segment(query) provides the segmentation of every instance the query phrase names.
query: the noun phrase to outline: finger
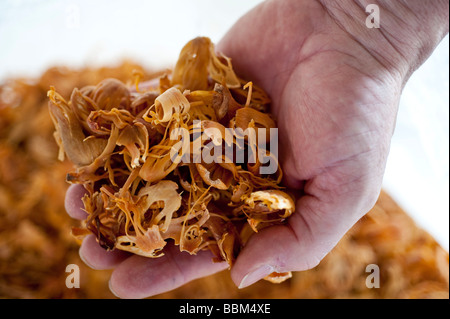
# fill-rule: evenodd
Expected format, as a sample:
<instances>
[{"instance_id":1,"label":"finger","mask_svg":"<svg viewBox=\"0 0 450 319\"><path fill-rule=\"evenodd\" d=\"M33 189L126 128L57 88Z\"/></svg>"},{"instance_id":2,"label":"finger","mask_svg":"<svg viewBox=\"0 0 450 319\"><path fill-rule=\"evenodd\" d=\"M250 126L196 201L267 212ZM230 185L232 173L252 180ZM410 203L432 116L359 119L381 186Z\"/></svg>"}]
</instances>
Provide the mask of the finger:
<instances>
[{"instance_id":1,"label":"finger","mask_svg":"<svg viewBox=\"0 0 450 319\"><path fill-rule=\"evenodd\" d=\"M314 266L317 259L313 256L309 256L309 250L305 249L308 245L307 236L303 239L297 238L295 232L287 225L280 225L267 228L252 236L249 241L239 255L234 266L231 270L231 277L237 287L244 288L251 285L267 276L273 272L283 272L308 269Z\"/></svg>"},{"instance_id":2,"label":"finger","mask_svg":"<svg viewBox=\"0 0 450 319\"><path fill-rule=\"evenodd\" d=\"M66 193L65 200L65 208L70 217L80 220L84 220L88 214L83 210L84 205L82 201L82 198L87 192L82 185L74 184L75 185L70 185Z\"/></svg>"},{"instance_id":3,"label":"finger","mask_svg":"<svg viewBox=\"0 0 450 319\"><path fill-rule=\"evenodd\" d=\"M308 195L297 200L297 212L290 217L288 224L269 227L252 236L238 257L234 266L231 271L231 276L236 285L240 288L246 287L258 281L273 272L303 271L314 268L339 241L356 221L346 215L345 209L341 212L336 204L334 212L322 214L318 209L323 205L314 205L317 199Z\"/></svg>"},{"instance_id":4,"label":"finger","mask_svg":"<svg viewBox=\"0 0 450 319\"><path fill-rule=\"evenodd\" d=\"M88 235L83 241L79 251L80 258L85 262L85 264L94 269L101 270L114 268L130 256L130 254L124 251L118 250L108 251L101 247L97 242L94 235Z\"/></svg>"},{"instance_id":5,"label":"finger","mask_svg":"<svg viewBox=\"0 0 450 319\"><path fill-rule=\"evenodd\" d=\"M226 262L214 263L212 260L212 254L208 251L201 251L194 256L186 252L180 252L179 247L170 244L164 248L165 255L159 258L148 258L136 255L132 256L119 265L113 272L110 281L110 290L117 296L121 298L144 298L166 292L181 286L192 280L213 274L229 267Z\"/></svg>"}]
</instances>

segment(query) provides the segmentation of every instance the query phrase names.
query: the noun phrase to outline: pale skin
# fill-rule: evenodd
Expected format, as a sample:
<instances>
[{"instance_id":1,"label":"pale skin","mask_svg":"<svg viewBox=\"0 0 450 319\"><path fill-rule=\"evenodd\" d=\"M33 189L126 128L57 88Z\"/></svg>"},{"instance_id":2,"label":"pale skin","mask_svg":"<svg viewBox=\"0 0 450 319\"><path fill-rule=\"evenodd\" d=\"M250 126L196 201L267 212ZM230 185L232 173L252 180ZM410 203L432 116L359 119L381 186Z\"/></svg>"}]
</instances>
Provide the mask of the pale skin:
<instances>
[{"instance_id":1,"label":"pale skin","mask_svg":"<svg viewBox=\"0 0 450 319\"><path fill-rule=\"evenodd\" d=\"M425 2L421 1L331 1L277 0L262 3L240 19L217 45L217 50L232 58L234 68L239 75L253 81L266 90L272 99L272 113L279 126L279 156L285 177L284 183L297 194L296 211L289 219L287 224L267 228L252 237L240 254L231 270L231 276L236 285L242 288L250 285L272 272L300 271L313 268L327 255L350 228L373 207L380 191L391 138L394 130L399 100L403 86L409 77L425 60L448 31L448 1ZM151 259L116 251L107 252L100 248L92 236L88 236L81 245L80 254L86 263L97 270L114 268L109 287L118 296L124 298L142 298L169 291L194 279L210 275L229 267L224 263L212 263L210 252L204 251L195 256L179 252L178 247L169 246L163 258ZM70 186L66 196L66 208L70 216L80 219L85 217L80 199L83 193L81 186ZM368 29L365 25L366 16L365 8L370 3L379 4L381 28Z\"/></svg>"}]
</instances>

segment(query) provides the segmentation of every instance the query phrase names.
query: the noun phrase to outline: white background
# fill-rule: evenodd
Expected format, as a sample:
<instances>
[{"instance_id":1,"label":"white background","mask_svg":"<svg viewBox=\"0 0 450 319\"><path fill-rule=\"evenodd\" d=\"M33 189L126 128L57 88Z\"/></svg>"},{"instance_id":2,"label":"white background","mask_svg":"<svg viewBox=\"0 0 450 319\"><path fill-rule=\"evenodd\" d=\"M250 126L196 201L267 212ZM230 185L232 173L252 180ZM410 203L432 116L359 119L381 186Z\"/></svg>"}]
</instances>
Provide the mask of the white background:
<instances>
[{"instance_id":1,"label":"white background","mask_svg":"<svg viewBox=\"0 0 450 319\"><path fill-rule=\"evenodd\" d=\"M112 65L127 57L149 68L172 67L182 46L192 38L201 35L210 37L213 42L218 42L232 24L247 11L261 1L257 0L235 0L219 1L201 0L181 1L86 1L0 0L0 82L6 78L20 76L31 77L38 76L50 66L65 65L75 67ZM396 201L424 228L432 234L446 250L449 246L449 41L447 36L423 66L411 77L404 90L400 104L396 130L393 138L383 186Z\"/></svg>"}]
</instances>

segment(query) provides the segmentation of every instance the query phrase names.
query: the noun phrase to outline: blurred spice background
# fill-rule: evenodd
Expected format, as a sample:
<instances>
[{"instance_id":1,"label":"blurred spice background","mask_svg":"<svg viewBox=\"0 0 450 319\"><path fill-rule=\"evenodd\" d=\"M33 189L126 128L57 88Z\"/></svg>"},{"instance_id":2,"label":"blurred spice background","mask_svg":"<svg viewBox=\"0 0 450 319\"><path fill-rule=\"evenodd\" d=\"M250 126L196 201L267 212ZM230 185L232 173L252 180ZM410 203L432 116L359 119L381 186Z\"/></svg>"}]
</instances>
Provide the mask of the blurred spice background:
<instances>
[{"instance_id":1,"label":"blurred spice background","mask_svg":"<svg viewBox=\"0 0 450 319\"><path fill-rule=\"evenodd\" d=\"M189 9L179 1L169 1L162 7L153 2L146 6L138 1L129 1L130 10L124 10L116 1L102 3L98 8L91 7L84 2L2 1L0 13L0 88L0 298L114 298L108 288L109 271L90 270L78 257L79 244L70 235L70 227L77 224L64 213L65 176L72 164L57 161L57 147L53 137L54 127L49 116L46 95L51 84L65 97L69 97L73 88L97 83L107 77L115 77L126 83L132 82L132 70L139 69L147 76L174 61L184 42L198 35L208 35L215 42L237 18L259 1L252 1L237 7L237 0L225 5L220 16L207 6L205 0L193 1ZM400 105L399 119L388 166L385 186L388 192L383 192L373 210L356 224L333 251L314 269L294 274L293 278L279 285L262 282L239 291L234 285L227 271L191 283L174 291L160 295L155 298L449 298L448 227L446 234L436 230L436 223L448 224L448 216L438 214L442 206L448 210L448 158L439 157L440 152L448 154L444 145L438 153L432 151L427 153L432 165L417 172L414 162L405 161L402 145L416 142L415 135L406 137L407 128L419 117L423 123L416 132L422 133L433 123L420 116L424 111L433 118L443 116L432 89L425 89L420 85L431 77L430 72L422 73L418 70L419 77L410 79L410 86L430 100L424 106L416 105L406 86L402 104L408 102L410 107ZM139 11L157 20L158 12L172 13L177 17L190 16L191 23L174 38L175 30L162 32L167 39L164 52L158 53L167 60L156 59L152 52L147 60L135 55L132 63L116 56L105 54L115 41L122 41L131 51L147 54L155 32L147 24L133 25L133 14ZM87 41L92 48L92 38L98 38L103 45L103 54L90 53L92 58L81 61L76 55L83 51L74 40L69 49L60 48L72 37L77 40L89 29L95 30ZM428 175L414 184L418 190L405 189L397 194L393 177L407 181L405 176L398 173L398 162L409 168L413 176ZM79 265L81 278L80 288L68 289L65 284L67 274L64 270L69 263ZM377 264L380 269L380 289L366 288L367 264ZM414 201L418 191L429 206L418 205L423 215L431 219L428 223L414 211L412 219L405 193ZM432 148L437 133L448 140L448 122L429 131L427 148ZM30 44L30 38L43 53L33 52L35 60L28 60L30 52L18 53L22 42ZM96 12L107 7L114 15L102 15L97 24L91 25ZM448 102L448 73L443 77L440 73L435 75L447 88L442 98ZM121 17L120 25L125 31L100 29L99 25L111 26ZM18 10L22 13L14 25L6 15ZM19 22L35 11L37 18L32 22ZM408 214L391 198L392 194L400 199ZM55 52L45 45L53 41L60 46ZM430 69L434 71L441 60L434 59ZM433 172L444 179L430 182ZM448 66L448 37L443 41L447 48L446 62ZM143 38L140 30L145 27L148 37ZM122 32L128 32L130 37L121 39ZM202 12L212 12L206 19ZM33 30L33 22L41 27ZM153 65L147 61L154 61L160 65ZM440 187L442 180L447 189ZM58 30L57 22L64 26ZM62 39L62 32L69 39ZM196 14L185 14L193 10ZM56 67L48 65L69 65Z\"/></svg>"}]
</instances>

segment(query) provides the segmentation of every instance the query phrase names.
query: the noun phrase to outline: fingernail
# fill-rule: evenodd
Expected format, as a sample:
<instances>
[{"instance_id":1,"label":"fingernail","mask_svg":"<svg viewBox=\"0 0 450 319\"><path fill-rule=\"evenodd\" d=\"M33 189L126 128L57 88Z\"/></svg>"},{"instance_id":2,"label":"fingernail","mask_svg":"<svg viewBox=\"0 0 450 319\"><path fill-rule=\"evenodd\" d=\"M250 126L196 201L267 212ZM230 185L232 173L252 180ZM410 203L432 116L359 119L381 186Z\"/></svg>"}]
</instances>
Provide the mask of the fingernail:
<instances>
[{"instance_id":1,"label":"fingernail","mask_svg":"<svg viewBox=\"0 0 450 319\"><path fill-rule=\"evenodd\" d=\"M112 287L111 280L111 278L108 283L109 289L114 296L118 298L120 298L115 292Z\"/></svg>"},{"instance_id":2,"label":"fingernail","mask_svg":"<svg viewBox=\"0 0 450 319\"><path fill-rule=\"evenodd\" d=\"M262 279L266 276L273 272L274 272L274 268L272 266L268 265L262 265L264 266L260 266L260 267L244 276L240 283L238 288L241 289L251 285L256 282Z\"/></svg>"},{"instance_id":3,"label":"fingernail","mask_svg":"<svg viewBox=\"0 0 450 319\"><path fill-rule=\"evenodd\" d=\"M95 270L96 268L91 265L86 259L83 255L81 249L79 251L79 256L83 263L84 263L90 268Z\"/></svg>"}]
</instances>

